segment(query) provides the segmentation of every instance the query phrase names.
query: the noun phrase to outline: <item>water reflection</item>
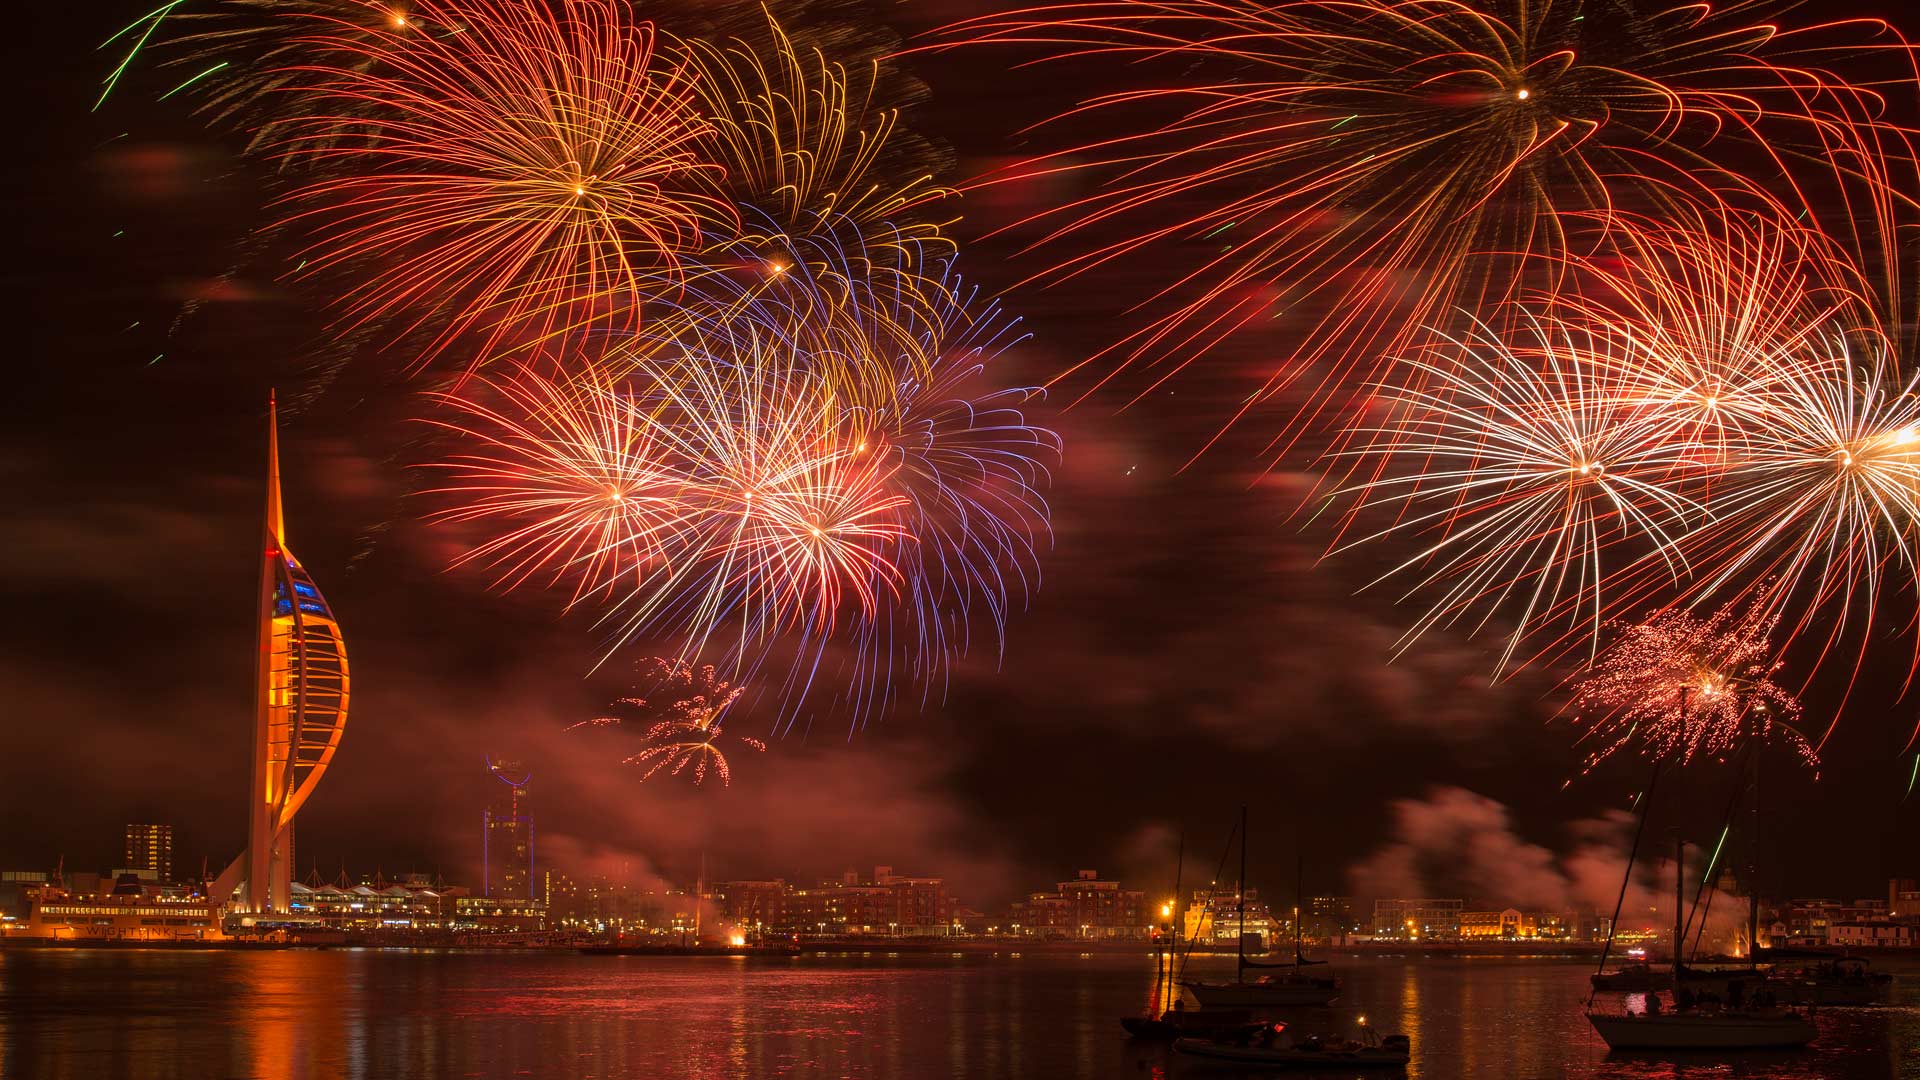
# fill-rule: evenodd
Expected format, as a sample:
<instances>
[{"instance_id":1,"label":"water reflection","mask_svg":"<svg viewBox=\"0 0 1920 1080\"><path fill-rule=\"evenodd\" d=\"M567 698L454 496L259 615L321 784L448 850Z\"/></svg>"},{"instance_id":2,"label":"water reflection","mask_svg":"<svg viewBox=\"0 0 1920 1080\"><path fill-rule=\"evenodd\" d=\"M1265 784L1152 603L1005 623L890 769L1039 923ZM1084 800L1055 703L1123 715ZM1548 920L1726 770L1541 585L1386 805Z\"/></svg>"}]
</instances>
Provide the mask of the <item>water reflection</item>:
<instances>
[{"instance_id":1,"label":"water reflection","mask_svg":"<svg viewBox=\"0 0 1920 1080\"><path fill-rule=\"evenodd\" d=\"M0 952L0 1076L84 1080L255 1077L295 1080L369 1080L391 1076L596 1078L857 1077L1233 1078L1241 1074L1170 1055L1166 1047L1126 1040L1117 1018L1138 1013L1153 987L1153 961L1143 956L909 954L786 959L587 957L568 954L327 952L198 953L68 950ZM1891 1007L1821 1012L1821 1039L1808 1054L1749 1055L1732 1062L1672 1057L1611 1058L1583 1020L1586 966L1536 961L1379 959L1335 961L1347 988L1335 1008L1297 1011L1284 1017L1299 1030L1350 1033L1362 1012L1381 1032L1409 1034L1415 1049L1412 1077L1750 1077L1855 1080L1920 1074L1920 999L1913 980L1903 982ZM1196 958L1189 975L1218 976L1231 971L1230 958Z\"/></svg>"}]
</instances>

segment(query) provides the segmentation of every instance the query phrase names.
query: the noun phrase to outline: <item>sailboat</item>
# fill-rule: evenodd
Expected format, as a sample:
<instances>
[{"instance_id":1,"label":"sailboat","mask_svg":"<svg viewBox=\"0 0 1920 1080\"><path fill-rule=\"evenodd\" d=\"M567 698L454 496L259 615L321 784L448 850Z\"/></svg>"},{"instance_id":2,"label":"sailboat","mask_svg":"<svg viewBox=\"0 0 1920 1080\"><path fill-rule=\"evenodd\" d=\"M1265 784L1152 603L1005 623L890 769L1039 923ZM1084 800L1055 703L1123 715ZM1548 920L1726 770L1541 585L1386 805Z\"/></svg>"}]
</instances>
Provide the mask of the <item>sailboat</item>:
<instances>
[{"instance_id":1,"label":"sailboat","mask_svg":"<svg viewBox=\"0 0 1920 1080\"><path fill-rule=\"evenodd\" d=\"M1287 964L1263 964L1248 960L1245 954L1245 888L1247 840L1246 809L1241 807L1240 835L1241 839L1240 867L1236 904L1237 937L1235 978L1230 982L1189 981L1184 984L1189 993L1204 1007L1231 1007L1326 1006L1339 996L1339 980L1329 975L1313 974L1300 950L1299 932L1300 926L1299 912L1295 913L1295 961ZM1248 967L1275 969L1248 981Z\"/></svg>"},{"instance_id":2,"label":"sailboat","mask_svg":"<svg viewBox=\"0 0 1920 1080\"><path fill-rule=\"evenodd\" d=\"M1808 1015L1776 1006L1744 1007L1722 1004L1702 1004L1684 987L1676 948L1674 985L1682 987L1675 995L1672 1008L1662 1011L1657 993L1647 992L1645 1012L1603 1012L1588 1008L1587 1019L1611 1050L1754 1049L1791 1049L1807 1046L1818 1032Z\"/></svg>"},{"instance_id":3,"label":"sailboat","mask_svg":"<svg viewBox=\"0 0 1920 1080\"><path fill-rule=\"evenodd\" d=\"M1701 1004L1685 986L1683 956L1685 937L1684 904L1684 842L1676 837L1674 937L1673 941L1671 983L1675 988L1672 1008L1662 1010L1658 993L1647 992L1645 1011L1639 1013L1596 1011L1589 996L1587 1019L1611 1050L1683 1050L1789 1049L1805 1047L1818 1032L1808 1015L1770 1005L1744 1008L1735 1005ZM1758 903L1755 895L1748 934L1754 934ZM1630 852L1625 873L1630 874L1633 860ZM1757 753L1751 745L1749 749L1757 768ZM1749 936L1750 965L1754 937ZM1606 949L1613 944L1610 931ZM1680 702L1684 716L1685 694Z\"/></svg>"}]
</instances>

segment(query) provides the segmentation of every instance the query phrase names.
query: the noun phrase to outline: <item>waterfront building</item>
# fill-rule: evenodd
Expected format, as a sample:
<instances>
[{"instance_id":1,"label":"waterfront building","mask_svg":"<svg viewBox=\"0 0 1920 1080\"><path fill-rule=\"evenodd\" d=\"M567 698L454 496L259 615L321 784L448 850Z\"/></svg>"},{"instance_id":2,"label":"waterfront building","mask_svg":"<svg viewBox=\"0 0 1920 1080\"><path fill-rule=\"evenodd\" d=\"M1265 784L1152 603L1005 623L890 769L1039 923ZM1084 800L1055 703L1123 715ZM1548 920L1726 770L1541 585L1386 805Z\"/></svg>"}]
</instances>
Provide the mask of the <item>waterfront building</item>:
<instances>
[{"instance_id":1,"label":"waterfront building","mask_svg":"<svg viewBox=\"0 0 1920 1080\"><path fill-rule=\"evenodd\" d=\"M1848 902L1825 898L1804 898L1792 900L1770 913L1767 927L1771 933L1770 944L1809 947L1899 947L1920 943L1920 893L1911 879L1889 879L1886 899L1864 898Z\"/></svg>"},{"instance_id":2,"label":"waterfront building","mask_svg":"<svg viewBox=\"0 0 1920 1080\"><path fill-rule=\"evenodd\" d=\"M1127 889L1118 880L1101 878L1096 870L1080 870L1072 881L1057 882L1052 892L1035 892L1012 908L1008 921L1020 936L1060 939L1097 940L1146 940L1151 934L1149 911L1143 890Z\"/></svg>"},{"instance_id":3,"label":"waterfront building","mask_svg":"<svg viewBox=\"0 0 1920 1080\"><path fill-rule=\"evenodd\" d=\"M1194 891L1185 913L1184 933L1186 940L1207 944L1217 948L1237 947L1239 941L1244 940L1250 951L1265 952L1279 938L1291 939L1291 921L1276 920L1257 888L1246 888L1243 903L1241 893L1235 888L1220 888L1217 884Z\"/></svg>"},{"instance_id":4,"label":"waterfront building","mask_svg":"<svg viewBox=\"0 0 1920 1080\"><path fill-rule=\"evenodd\" d=\"M1303 936L1317 940L1328 940L1353 933L1360 928L1355 919L1353 898L1348 896L1316 895L1308 898L1307 909L1303 923Z\"/></svg>"},{"instance_id":5,"label":"waterfront building","mask_svg":"<svg viewBox=\"0 0 1920 1080\"><path fill-rule=\"evenodd\" d=\"M720 919L751 939L772 933L788 932L792 929L788 915L788 898L793 889L782 879L721 882L713 886L712 895Z\"/></svg>"},{"instance_id":6,"label":"waterfront building","mask_svg":"<svg viewBox=\"0 0 1920 1080\"><path fill-rule=\"evenodd\" d=\"M1830 943L1834 926L1842 924L1858 924L1889 919L1890 904L1886 901L1874 899L1857 900L1850 903L1824 898L1802 898L1788 902L1771 926L1772 940L1781 944L1820 947Z\"/></svg>"},{"instance_id":7,"label":"waterfront building","mask_svg":"<svg viewBox=\"0 0 1920 1080\"><path fill-rule=\"evenodd\" d=\"M1464 911L1460 913L1459 934L1460 940L1551 941L1572 939L1582 924L1581 918L1574 913L1552 912L1525 912L1508 907L1499 911Z\"/></svg>"},{"instance_id":8,"label":"waterfront building","mask_svg":"<svg viewBox=\"0 0 1920 1080\"><path fill-rule=\"evenodd\" d=\"M501 783L492 789L483 817L483 894L489 898L533 900L534 839L528 794L530 775L518 762L488 759L489 775Z\"/></svg>"},{"instance_id":9,"label":"waterfront building","mask_svg":"<svg viewBox=\"0 0 1920 1080\"><path fill-rule=\"evenodd\" d=\"M548 907L550 913L555 919L576 917L580 906L579 898L584 894L581 886L573 878L549 867L538 874L540 900Z\"/></svg>"},{"instance_id":10,"label":"waterfront building","mask_svg":"<svg viewBox=\"0 0 1920 1080\"><path fill-rule=\"evenodd\" d=\"M1404 941L1426 941L1447 942L1456 941L1460 936L1464 901L1460 899L1434 898L1391 898L1376 900L1374 907L1373 931L1376 939Z\"/></svg>"},{"instance_id":11,"label":"waterfront building","mask_svg":"<svg viewBox=\"0 0 1920 1080\"><path fill-rule=\"evenodd\" d=\"M463 897L454 898L449 927L458 930L474 930L490 932L537 932L547 929L548 911L545 905L529 899L514 897Z\"/></svg>"},{"instance_id":12,"label":"waterfront building","mask_svg":"<svg viewBox=\"0 0 1920 1080\"><path fill-rule=\"evenodd\" d=\"M888 889L891 897L890 931L900 936L947 936L954 933L955 905L943 879L936 877L908 877L894 874L891 867L877 867L874 880L876 884Z\"/></svg>"},{"instance_id":13,"label":"waterfront building","mask_svg":"<svg viewBox=\"0 0 1920 1080\"><path fill-rule=\"evenodd\" d=\"M248 790L249 824L247 849L217 877L208 894L216 904L232 900L229 910L242 914L241 922L290 913L295 818L326 770L339 745L348 713L350 679L344 640L332 610L287 543L279 476L277 413L270 400L266 507L256 613L257 636L252 776Z\"/></svg>"},{"instance_id":14,"label":"waterfront building","mask_svg":"<svg viewBox=\"0 0 1920 1080\"><path fill-rule=\"evenodd\" d=\"M690 930L694 924L694 906L690 894L640 889L634 885L602 876L576 879L560 871L548 869L541 872L543 905L550 926L574 930L645 935L679 935L682 928Z\"/></svg>"},{"instance_id":15,"label":"waterfront building","mask_svg":"<svg viewBox=\"0 0 1920 1080\"><path fill-rule=\"evenodd\" d=\"M1913 879L1896 878L1889 880L1888 891L1889 915L1893 917L1912 916L1920 916L1920 888Z\"/></svg>"},{"instance_id":16,"label":"waterfront building","mask_svg":"<svg viewBox=\"0 0 1920 1080\"><path fill-rule=\"evenodd\" d=\"M942 878L901 876L887 866L878 866L872 877L863 881L856 871L847 871L840 880L806 888L793 888L780 879L730 882L715 886L714 895L722 921L743 931L757 930L762 935L831 937L877 935L904 937L946 936L956 933L954 901Z\"/></svg>"},{"instance_id":17,"label":"waterfront building","mask_svg":"<svg viewBox=\"0 0 1920 1080\"><path fill-rule=\"evenodd\" d=\"M1846 948L1908 948L1914 943L1914 928L1910 923L1889 919L1846 921L1831 924L1826 941L1830 946Z\"/></svg>"},{"instance_id":18,"label":"waterfront building","mask_svg":"<svg viewBox=\"0 0 1920 1080\"><path fill-rule=\"evenodd\" d=\"M363 883L350 886L327 884L317 887L297 882L291 886L293 913L306 917L303 921L341 930L430 929L443 926L447 912L446 896L434 889L410 889L399 884Z\"/></svg>"},{"instance_id":19,"label":"waterfront building","mask_svg":"<svg viewBox=\"0 0 1920 1080\"><path fill-rule=\"evenodd\" d=\"M130 824L125 825L124 840L124 867L157 882L171 882L173 878L172 864L173 848L172 826L165 824Z\"/></svg>"},{"instance_id":20,"label":"waterfront building","mask_svg":"<svg viewBox=\"0 0 1920 1080\"><path fill-rule=\"evenodd\" d=\"M30 894L49 883L50 875L43 871L0 871L0 930L12 930L23 924L28 914Z\"/></svg>"},{"instance_id":21,"label":"waterfront building","mask_svg":"<svg viewBox=\"0 0 1920 1080\"><path fill-rule=\"evenodd\" d=\"M836 936L886 934L897 932L892 889L872 882L862 882L850 871L841 881L793 891L787 901L787 923L793 932L805 935Z\"/></svg>"}]
</instances>

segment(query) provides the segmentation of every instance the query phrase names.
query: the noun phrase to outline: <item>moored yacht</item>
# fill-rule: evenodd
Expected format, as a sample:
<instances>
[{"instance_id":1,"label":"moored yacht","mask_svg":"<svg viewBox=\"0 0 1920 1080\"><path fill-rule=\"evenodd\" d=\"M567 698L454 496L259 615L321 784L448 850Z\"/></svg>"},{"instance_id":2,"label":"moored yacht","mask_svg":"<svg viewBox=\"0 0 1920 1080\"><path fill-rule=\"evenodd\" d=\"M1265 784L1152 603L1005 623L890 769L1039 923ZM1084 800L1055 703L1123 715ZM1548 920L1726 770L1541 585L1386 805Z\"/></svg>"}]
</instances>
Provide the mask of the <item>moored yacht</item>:
<instances>
[{"instance_id":1,"label":"moored yacht","mask_svg":"<svg viewBox=\"0 0 1920 1080\"><path fill-rule=\"evenodd\" d=\"M1337 999L1340 989L1339 979L1329 976L1314 976L1297 971L1277 972L1247 980L1243 970L1235 980L1214 983L1194 981L1184 984L1188 992L1203 1006L1251 1008L1266 1006L1324 1006Z\"/></svg>"},{"instance_id":2,"label":"moored yacht","mask_svg":"<svg viewBox=\"0 0 1920 1080\"><path fill-rule=\"evenodd\" d=\"M1295 930L1295 951L1292 963L1266 964L1247 960L1245 953L1246 810L1242 807L1240 830L1241 852L1237 905L1238 935L1235 978L1220 982L1188 981L1181 984L1205 1008L1251 1008L1297 1006L1326 1006L1337 998L1340 990L1339 980L1329 974L1313 974L1309 969L1319 965L1305 959L1300 950L1300 915L1297 899L1293 922ZM1247 972L1248 967L1272 969L1270 973L1249 980Z\"/></svg>"},{"instance_id":3,"label":"moored yacht","mask_svg":"<svg viewBox=\"0 0 1920 1080\"><path fill-rule=\"evenodd\" d=\"M1766 1004L1742 1008L1735 998L1733 1006L1701 1005L1687 988L1677 945L1669 978L1676 988L1673 1007L1663 1010L1658 994L1647 992L1644 1012L1610 1012L1593 1010L1590 1003L1587 1019L1611 1050L1737 1049L1786 1049L1803 1047L1815 1038L1817 1031L1810 1018L1798 1012ZM1684 846L1676 840L1675 943L1684 942ZM1744 984L1735 983L1730 991Z\"/></svg>"}]
</instances>

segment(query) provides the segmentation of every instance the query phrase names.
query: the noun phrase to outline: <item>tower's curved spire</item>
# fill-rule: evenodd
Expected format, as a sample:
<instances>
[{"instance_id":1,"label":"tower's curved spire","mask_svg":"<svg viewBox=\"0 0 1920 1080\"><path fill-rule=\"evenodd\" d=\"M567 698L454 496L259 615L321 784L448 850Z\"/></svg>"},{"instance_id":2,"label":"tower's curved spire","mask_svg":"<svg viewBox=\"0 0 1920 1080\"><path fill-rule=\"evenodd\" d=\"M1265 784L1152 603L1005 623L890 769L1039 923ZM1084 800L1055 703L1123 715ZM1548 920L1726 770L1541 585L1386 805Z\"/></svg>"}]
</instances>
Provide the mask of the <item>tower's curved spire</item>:
<instances>
[{"instance_id":1,"label":"tower's curved spire","mask_svg":"<svg viewBox=\"0 0 1920 1080\"><path fill-rule=\"evenodd\" d=\"M332 611L315 582L288 547L280 483L276 401L270 393L267 486L259 599L253 777L249 798L251 808L248 849L217 880L210 895L225 902L240 886L246 889L243 911L259 915L289 912L295 817L325 772L340 742L348 710L350 678L344 638Z\"/></svg>"},{"instance_id":2,"label":"tower's curved spire","mask_svg":"<svg viewBox=\"0 0 1920 1080\"><path fill-rule=\"evenodd\" d=\"M275 391L269 390L269 434L266 521L266 532L278 545L285 545L285 525L281 491L277 429L277 403Z\"/></svg>"}]
</instances>

